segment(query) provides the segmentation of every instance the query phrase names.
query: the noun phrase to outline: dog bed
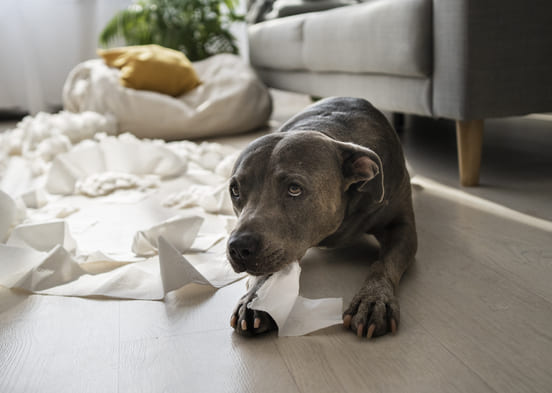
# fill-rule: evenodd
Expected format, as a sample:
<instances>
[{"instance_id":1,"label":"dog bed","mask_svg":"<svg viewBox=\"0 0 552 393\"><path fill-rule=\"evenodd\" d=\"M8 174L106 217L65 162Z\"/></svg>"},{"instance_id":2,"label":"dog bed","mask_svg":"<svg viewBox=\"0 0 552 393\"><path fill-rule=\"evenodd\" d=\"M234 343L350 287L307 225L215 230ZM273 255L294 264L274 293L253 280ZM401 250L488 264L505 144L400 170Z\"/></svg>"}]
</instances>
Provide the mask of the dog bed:
<instances>
[{"instance_id":1,"label":"dog bed","mask_svg":"<svg viewBox=\"0 0 552 393\"><path fill-rule=\"evenodd\" d=\"M139 137L146 138L160 138L168 140L201 138L242 133L263 126L269 118L272 110L271 98L267 88L258 78L252 69L237 56L229 54L220 54L192 64L202 83L192 90L176 98L151 91L137 90L121 86L119 82L120 70L108 67L101 59L90 60L80 64L73 69L66 80L63 91L64 109L73 112L93 111L103 114L111 114L116 118L119 132L130 132Z\"/></svg>"}]
</instances>

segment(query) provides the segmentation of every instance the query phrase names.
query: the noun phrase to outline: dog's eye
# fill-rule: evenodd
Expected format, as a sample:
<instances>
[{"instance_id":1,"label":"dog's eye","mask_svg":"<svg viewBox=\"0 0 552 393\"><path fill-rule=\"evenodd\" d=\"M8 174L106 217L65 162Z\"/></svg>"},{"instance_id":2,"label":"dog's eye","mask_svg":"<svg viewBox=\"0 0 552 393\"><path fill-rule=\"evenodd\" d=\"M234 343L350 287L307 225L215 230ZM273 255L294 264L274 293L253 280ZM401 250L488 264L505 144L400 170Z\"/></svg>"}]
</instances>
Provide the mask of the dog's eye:
<instances>
[{"instance_id":1,"label":"dog's eye","mask_svg":"<svg viewBox=\"0 0 552 393\"><path fill-rule=\"evenodd\" d=\"M236 184L232 184L230 187L230 192L232 197L235 198L239 198L240 195L238 186Z\"/></svg>"},{"instance_id":2,"label":"dog's eye","mask_svg":"<svg viewBox=\"0 0 552 393\"><path fill-rule=\"evenodd\" d=\"M288 194L293 197L297 197L301 195L302 193L302 189L299 185L295 184L291 184L288 188Z\"/></svg>"}]
</instances>

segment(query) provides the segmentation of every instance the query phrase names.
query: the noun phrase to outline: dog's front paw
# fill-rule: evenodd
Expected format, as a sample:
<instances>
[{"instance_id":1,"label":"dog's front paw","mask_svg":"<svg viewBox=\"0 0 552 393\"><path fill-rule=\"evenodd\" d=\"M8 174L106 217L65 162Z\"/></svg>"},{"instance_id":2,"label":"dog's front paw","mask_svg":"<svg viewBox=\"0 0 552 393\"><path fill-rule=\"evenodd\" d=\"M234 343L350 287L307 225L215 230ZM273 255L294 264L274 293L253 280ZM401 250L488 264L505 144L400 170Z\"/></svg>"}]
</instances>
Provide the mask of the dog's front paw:
<instances>
[{"instance_id":1,"label":"dog's front paw","mask_svg":"<svg viewBox=\"0 0 552 393\"><path fill-rule=\"evenodd\" d=\"M276 323L268 313L261 311L249 309L246 305L255 298L256 293L248 293L242 297L238 303L232 314L230 322L231 327L234 328L235 332L241 335L248 336L252 336L277 329Z\"/></svg>"},{"instance_id":2,"label":"dog's front paw","mask_svg":"<svg viewBox=\"0 0 552 393\"><path fill-rule=\"evenodd\" d=\"M350 328L360 337L370 338L380 336L390 332L395 334L400 320L400 313L399 304L394 294L393 287L389 280L382 278L379 279L369 279L355 296L348 307L343 314L343 322L345 327Z\"/></svg>"}]
</instances>

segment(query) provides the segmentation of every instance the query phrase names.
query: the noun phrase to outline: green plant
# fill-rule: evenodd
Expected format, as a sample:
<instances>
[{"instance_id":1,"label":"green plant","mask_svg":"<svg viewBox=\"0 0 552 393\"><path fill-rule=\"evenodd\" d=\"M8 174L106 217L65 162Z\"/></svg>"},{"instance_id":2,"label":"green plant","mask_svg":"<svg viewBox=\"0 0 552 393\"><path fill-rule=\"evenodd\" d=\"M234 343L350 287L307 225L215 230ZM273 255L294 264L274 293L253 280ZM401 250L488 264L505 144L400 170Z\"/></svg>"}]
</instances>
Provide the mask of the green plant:
<instances>
[{"instance_id":1,"label":"green plant","mask_svg":"<svg viewBox=\"0 0 552 393\"><path fill-rule=\"evenodd\" d=\"M108 23L100 34L99 41L104 47L117 38L123 38L127 45L138 45L155 44L182 51L192 61L201 60L215 54L227 52L237 54L238 49L235 43L235 37L229 32L229 27L232 22L243 21L243 16L236 13L235 9L239 0L138 0L127 8L117 13Z\"/></svg>"}]
</instances>

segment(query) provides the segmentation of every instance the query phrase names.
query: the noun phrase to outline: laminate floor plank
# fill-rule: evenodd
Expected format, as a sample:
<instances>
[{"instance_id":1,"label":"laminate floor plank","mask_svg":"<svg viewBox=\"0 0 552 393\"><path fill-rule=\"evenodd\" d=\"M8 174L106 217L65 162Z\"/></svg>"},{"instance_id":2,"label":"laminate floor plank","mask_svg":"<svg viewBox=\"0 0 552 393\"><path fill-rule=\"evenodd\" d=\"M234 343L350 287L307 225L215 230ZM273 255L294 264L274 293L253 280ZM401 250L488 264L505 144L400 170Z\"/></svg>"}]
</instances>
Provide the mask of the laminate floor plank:
<instances>
[{"instance_id":1,"label":"laminate floor plank","mask_svg":"<svg viewBox=\"0 0 552 393\"><path fill-rule=\"evenodd\" d=\"M496 242L480 242L476 237L465 235L466 231L458 232L455 225L443 226L434 224L438 217L446 218L452 208L450 203L428 195L416 202L417 211L426 214L417 222L421 240L415 266L408 272L401 294L408 292L408 296L401 296L402 307L409 313L452 353L460 359L497 391L503 392L546 391L552 384L552 374L549 369L552 362L552 336L549 331L552 320L552 303L536 293L535 286L528 286L528 280L520 280L508 270L497 268L496 261ZM548 234L538 233L525 226L510 221L508 231L531 234L542 251L547 249L543 242ZM505 249L503 264L513 266L516 262L511 259L511 250ZM462 208L464 218L469 219L470 215L485 215L478 210ZM506 224L499 220L492 225L497 232ZM551 275L550 267L543 272Z\"/></svg>"},{"instance_id":2,"label":"laminate floor plank","mask_svg":"<svg viewBox=\"0 0 552 393\"><path fill-rule=\"evenodd\" d=\"M181 335L128 341L121 344L121 352L119 376L119 392L215 392L220 393L255 392L300 392L279 353L275 343L274 334L265 336L259 339L248 339L233 334L230 328L190 333Z\"/></svg>"},{"instance_id":3,"label":"laminate floor plank","mask_svg":"<svg viewBox=\"0 0 552 393\"><path fill-rule=\"evenodd\" d=\"M369 341L358 337L341 327L328 328L326 333L294 338L280 338L277 342L278 347L301 391L306 392L427 392L495 392L486 382L466 366L435 339L432 334L414 320L408 312L402 312L402 332L394 336L387 336Z\"/></svg>"},{"instance_id":4,"label":"laminate floor plank","mask_svg":"<svg viewBox=\"0 0 552 393\"><path fill-rule=\"evenodd\" d=\"M456 246L461 253L468 254L486 266L501 272L519 284L523 285L530 291L543 297L552 303L552 286L549 281L552 276L552 232L541 229L537 226L526 225L506 217L499 217L460 203L454 203L437 195L419 190L414 190L414 196L415 206L417 221L417 229L420 235L423 231L429 230L440 236L439 243L445 242L449 246Z\"/></svg>"},{"instance_id":5,"label":"laminate floor plank","mask_svg":"<svg viewBox=\"0 0 552 393\"><path fill-rule=\"evenodd\" d=\"M119 338L119 305L117 301L110 301L35 295L14 294L3 288L0 294L2 299L0 311L0 392L116 392Z\"/></svg>"},{"instance_id":6,"label":"laminate floor plank","mask_svg":"<svg viewBox=\"0 0 552 393\"><path fill-rule=\"evenodd\" d=\"M212 288L193 284L176 291L169 293L163 302L153 301L130 301L121 303L121 342L150 338L169 337L191 333L230 329L230 319L233 308L239 299L246 291L246 280L241 280L229 286L216 290Z\"/></svg>"}]
</instances>

